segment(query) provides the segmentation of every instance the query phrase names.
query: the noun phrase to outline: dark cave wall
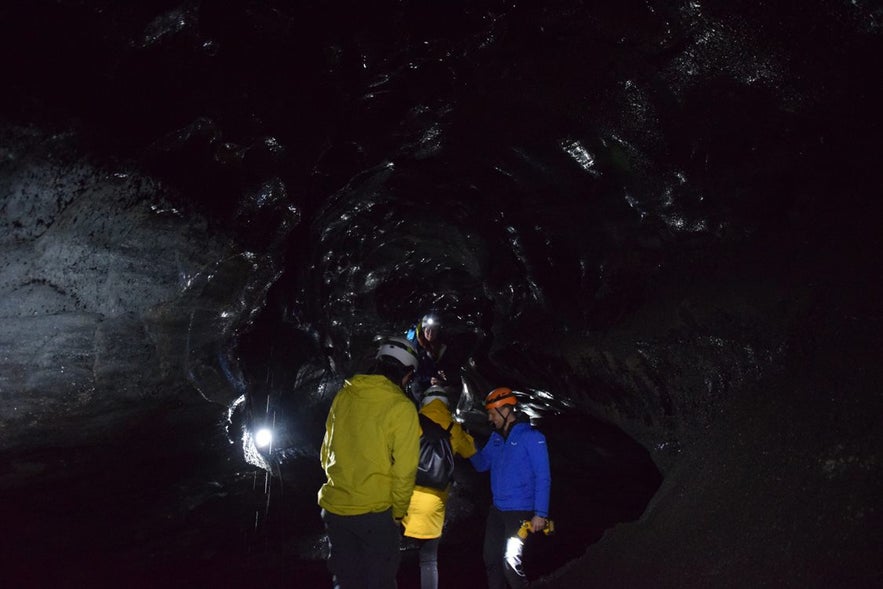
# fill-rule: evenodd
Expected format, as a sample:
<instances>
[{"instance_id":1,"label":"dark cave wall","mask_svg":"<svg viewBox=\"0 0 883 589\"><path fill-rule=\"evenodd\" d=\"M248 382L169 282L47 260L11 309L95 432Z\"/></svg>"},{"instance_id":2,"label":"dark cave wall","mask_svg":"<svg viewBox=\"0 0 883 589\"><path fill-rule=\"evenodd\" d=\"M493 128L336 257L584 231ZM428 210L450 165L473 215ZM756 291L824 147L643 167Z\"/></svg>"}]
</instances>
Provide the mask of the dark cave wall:
<instances>
[{"instance_id":1,"label":"dark cave wall","mask_svg":"<svg viewBox=\"0 0 883 589\"><path fill-rule=\"evenodd\" d=\"M873 392L881 387L881 371L873 360L880 341L869 324L844 333L840 320L829 322L816 317L811 329L802 333L778 370L741 389L720 404L717 417L693 434L690 446L682 449L665 473L663 484L639 520L612 528L579 559L537 585L542 587L609 586L626 587L801 587L876 587L883 573L868 551L881 544L881 517L875 497L883 482L878 464L883 441L879 426L881 404Z\"/></svg>"},{"instance_id":2,"label":"dark cave wall","mask_svg":"<svg viewBox=\"0 0 883 589\"><path fill-rule=\"evenodd\" d=\"M326 353L345 371L376 331L408 324L427 304L441 300L478 340L487 376L551 393L563 407L614 424L645 446L666 478L639 521L612 529L584 557L547 581L552 586L873 586L880 578L879 350L880 248L879 89L873 84L880 54L880 9L869 3L816 2L800 9L744 3L627 3L607 7L567 1L539 7L477 3L455 14L411 3L355 8L345 25L319 6L242 3L227 5L150 3L124 9L88 3L36 2L4 9L0 49L13 56L2 111L0 304L0 432L4 448L61 444L85 423L84 437L123 427L112 416L172 398L211 400L201 411L214 417L266 371L257 353L240 369L241 338L261 339L255 325L283 321L307 344L275 343L309 357L302 368L322 372Z\"/></svg>"}]
</instances>

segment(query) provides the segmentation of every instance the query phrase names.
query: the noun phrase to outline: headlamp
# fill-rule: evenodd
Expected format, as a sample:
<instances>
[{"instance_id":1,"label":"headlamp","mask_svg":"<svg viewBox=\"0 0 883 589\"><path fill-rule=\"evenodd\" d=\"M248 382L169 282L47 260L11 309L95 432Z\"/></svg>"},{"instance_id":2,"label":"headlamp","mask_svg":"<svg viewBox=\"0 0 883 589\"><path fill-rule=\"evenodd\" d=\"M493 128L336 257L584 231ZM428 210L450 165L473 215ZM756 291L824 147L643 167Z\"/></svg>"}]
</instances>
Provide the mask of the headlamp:
<instances>
[{"instance_id":1,"label":"headlamp","mask_svg":"<svg viewBox=\"0 0 883 589\"><path fill-rule=\"evenodd\" d=\"M272 444L273 434L271 429L264 427L266 428L261 428L256 431L254 439L255 441L255 445L259 448L267 448Z\"/></svg>"}]
</instances>

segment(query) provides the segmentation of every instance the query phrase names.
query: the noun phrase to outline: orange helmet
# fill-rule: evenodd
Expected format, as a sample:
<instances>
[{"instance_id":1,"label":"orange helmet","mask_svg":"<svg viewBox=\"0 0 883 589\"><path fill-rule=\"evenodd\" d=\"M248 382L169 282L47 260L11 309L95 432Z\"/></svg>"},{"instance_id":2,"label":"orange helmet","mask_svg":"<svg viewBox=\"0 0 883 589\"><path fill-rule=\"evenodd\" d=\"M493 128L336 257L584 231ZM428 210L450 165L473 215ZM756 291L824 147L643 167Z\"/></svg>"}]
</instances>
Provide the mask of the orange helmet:
<instances>
[{"instance_id":1,"label":"orange helmet","mask_svg":"<svg viewBox=\"0 0 883 589\"><path fill-rule=\"evenodd\" d=\"M485 400L485 408L489 410L501 407L505 405L509 405L513 406L517 404L517 400L512 390L506 387L500 387L491 391L487 396Z\"/></svg>"}]
</instances>

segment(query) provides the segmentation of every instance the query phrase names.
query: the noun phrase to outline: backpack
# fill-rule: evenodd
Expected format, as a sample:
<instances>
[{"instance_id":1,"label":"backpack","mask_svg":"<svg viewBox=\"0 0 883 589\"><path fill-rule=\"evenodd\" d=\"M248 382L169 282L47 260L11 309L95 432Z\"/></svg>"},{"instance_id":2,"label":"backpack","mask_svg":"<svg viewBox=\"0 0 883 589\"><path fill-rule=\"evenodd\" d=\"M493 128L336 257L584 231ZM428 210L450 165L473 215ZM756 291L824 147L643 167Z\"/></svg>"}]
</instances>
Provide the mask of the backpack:
<instances>
[{"instance_id":1,"label":"backpack","mask_svg":"<svg viewBox=\"0 0 883 589\"><path fill-rule=\"evenodd\" d=\"M418 414L423 433L420 438L418 470L415 484L440 490L445 490L450 482L454 471L454 456L450 440L450 430L453 425L453 421L447 430L423 414Z\"/></svg>"}]
</instances>

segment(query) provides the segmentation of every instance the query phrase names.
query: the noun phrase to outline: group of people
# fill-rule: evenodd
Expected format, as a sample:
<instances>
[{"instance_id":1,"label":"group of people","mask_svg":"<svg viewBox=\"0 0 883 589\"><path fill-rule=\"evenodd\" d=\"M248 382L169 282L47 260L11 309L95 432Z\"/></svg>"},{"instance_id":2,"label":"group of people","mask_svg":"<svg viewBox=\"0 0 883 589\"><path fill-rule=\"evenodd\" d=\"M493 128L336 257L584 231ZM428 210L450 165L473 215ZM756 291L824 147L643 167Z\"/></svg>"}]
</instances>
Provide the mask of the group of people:
<instances>
[{"instance_id":1,"label":"group of people","mask_svg":"<svg viewBox=\"0 0 883 589\"><path fill-rule=\"evenodd\" d=\"M483 448L477 450L473 437L452 417L450 389L437 365L445 349L438 336L441 327L437 314L424 316L412 337L388 337L379 344L372 368L345 381L330 406L320 457L327 479L317 495L329 542L329 564L335 589L372 588L395 589L402 536L415 539L419 546L421 589L438 588L437 558L449 488L441 490L416 484L421 428L417 410L449 432L453 452L469 461L478 472L490 471L492 502L487 519L483 550L488 585L491 589L522 588L529 584L522 566L523 538L519 533L523 525L533 533L548 527L551 478L545 437L517 410L518 400L511 388L496 388L484 399L489 421L494 430Z\"/></svg>"}]
</instances>

